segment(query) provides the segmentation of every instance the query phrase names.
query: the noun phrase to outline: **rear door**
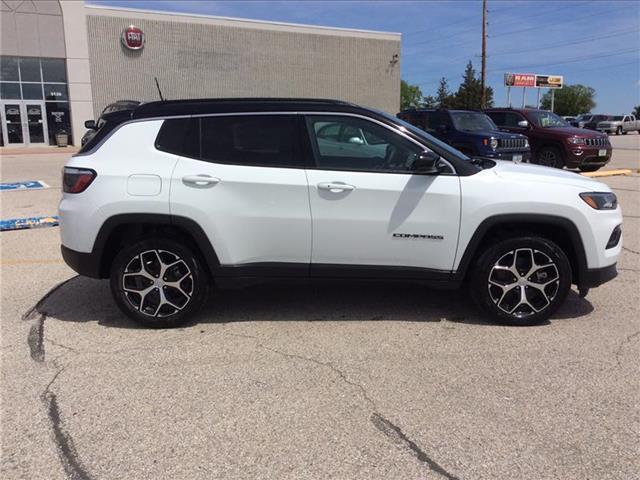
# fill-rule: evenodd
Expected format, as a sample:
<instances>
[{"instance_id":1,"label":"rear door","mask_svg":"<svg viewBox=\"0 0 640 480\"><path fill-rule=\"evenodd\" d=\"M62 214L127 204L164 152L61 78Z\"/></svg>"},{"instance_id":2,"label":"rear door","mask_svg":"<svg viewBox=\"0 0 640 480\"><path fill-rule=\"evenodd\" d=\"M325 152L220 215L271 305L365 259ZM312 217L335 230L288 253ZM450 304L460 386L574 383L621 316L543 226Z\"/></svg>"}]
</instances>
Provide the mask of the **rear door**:
<instances>
[{"instance_id":1,"label":"rear door","mask_svg":"<svg viewBox=\"0 0 640 480\"><path fill-rule=\"evenodd\" d=\"M456 250L460 215L460 184L451 167L443 162L443 175L421 175L412 173L412 163L424 147L376 122L362 117L347 114L343 115L306 115L306 125L316 166L307 170L313 224L312 273L316 275L335 273L336 269L343 274L360 271L363 266L370 276L385 272L407 275L406 267L418 267L424 275L428 269L440 272L452 270ZM367 143L358 146L358 154L352 154L351 149L337 150L328 146L318 135L329 124L341 130L362 132Z\"/></svg>"},{"instance_id":2,"label":"rear door","mask_svg":"<svg viewBox=\"0 0 640 480\"><path fill-rule=\"evenodd\" d=\"M302 154L300 155L298 117L294 114L235 114L166 121L175 123L175 129L188 128L186 139L172 177L170 201L172 215L193 219L201 226L209 238L222 265L229 267L250 267L254 273L267 273L272 267L281 268L294 263L308 274L311 246L311 222L307 182Z\"/></svg>"}]
</instances>

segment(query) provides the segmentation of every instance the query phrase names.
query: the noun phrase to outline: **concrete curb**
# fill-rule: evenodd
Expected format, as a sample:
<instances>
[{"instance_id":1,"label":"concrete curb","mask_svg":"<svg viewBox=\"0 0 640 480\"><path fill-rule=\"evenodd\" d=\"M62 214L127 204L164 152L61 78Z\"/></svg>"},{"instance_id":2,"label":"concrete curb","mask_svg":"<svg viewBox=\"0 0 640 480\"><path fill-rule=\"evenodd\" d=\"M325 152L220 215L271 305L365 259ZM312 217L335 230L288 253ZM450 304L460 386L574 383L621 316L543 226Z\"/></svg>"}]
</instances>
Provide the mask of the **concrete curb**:
<instances>
[{"instance_id":1,"label":"concrete curb","mask_svg":"<svg viewBox=\"0 0 640 480\"><path fill-rule=\"evenodd\" d=\"M615 170L609 170L590 172L586 172L580 174L588 177L598 177L619 176L623 176L630 175L634 172L630 169L617 169Z\"/></svg>"}]
</instances>

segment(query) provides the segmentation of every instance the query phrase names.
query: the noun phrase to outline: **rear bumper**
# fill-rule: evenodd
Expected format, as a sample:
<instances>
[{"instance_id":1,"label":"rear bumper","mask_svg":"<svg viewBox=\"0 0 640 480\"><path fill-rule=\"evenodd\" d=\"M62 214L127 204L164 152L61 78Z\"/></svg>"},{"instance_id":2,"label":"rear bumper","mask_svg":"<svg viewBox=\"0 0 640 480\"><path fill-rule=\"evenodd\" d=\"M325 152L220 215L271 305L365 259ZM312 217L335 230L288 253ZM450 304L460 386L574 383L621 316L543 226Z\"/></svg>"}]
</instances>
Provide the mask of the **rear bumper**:
<instances>
[{"instance_id":1,"label":"rear bumper","mask_svg":"<svg viewBox=\"0 0 640 480\"><path fill-rule=\"evenodd\" d=\"M88 253L75 251L68 248L61 244L61 252L64 260L67 265L79 274L85 276L95 278L103 278L100 274L101 270L100 265L100 255L96 255L95 253Z\"/></svg>"},{"instance_id":2,"label":"rear bumper","mask_svg":"<svg viewBox=\"0 0 640 480\"><path fill-rule=\"evenodd\" d=\"M597 269L588 269L581 273L578 286L580 288L595 288L613 279L617 276L617 264L615 263L609 266Z\"/></svg>"}]
</instances>

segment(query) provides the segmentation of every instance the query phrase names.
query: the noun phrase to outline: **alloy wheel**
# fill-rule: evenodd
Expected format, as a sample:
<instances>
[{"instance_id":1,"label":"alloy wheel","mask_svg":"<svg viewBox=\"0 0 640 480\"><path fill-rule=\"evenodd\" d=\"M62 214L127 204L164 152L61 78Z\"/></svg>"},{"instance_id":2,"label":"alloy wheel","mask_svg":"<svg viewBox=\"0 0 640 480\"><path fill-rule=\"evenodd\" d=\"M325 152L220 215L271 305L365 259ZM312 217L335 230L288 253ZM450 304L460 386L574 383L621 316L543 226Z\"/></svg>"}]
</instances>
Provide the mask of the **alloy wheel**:
<instances>
[{"instance_id":1,"label":"alloy wheel","mask_svg":"<svg viewBox=\"0 0 640 480\"><path fill-rule=\"evenodd\" d=\"M491 299L500 310L519 319L535 315L548 307L558 293L560 278L558 267L548 255L538 250L530 248L520 248L508 252L500 257L490 270L487 285Z\"/></svg>"},{"instance_id":2,"label":"alloy wheel","mask_svg":"<svg viewBox=\"0 0 640 480\"><path fill-rule=\"evenodd\" d=\"M540 155L538 161L539 164L544 166L555 167L557 164L557 156L554 150L543 150Z\"/></svg>"},{"instance_id":3,"label":"alloy wheel","mask_svg":"<svg viewBox=\"0 0 640 480\"><path fill-rule=\"evenodd\" d=\"M133 308L147 316L154 317L168 317L184 309L191 300L194 290L194 281L192 272L185 261L176 254L166 250L155 249L143 251L130 259L122 276L122 287L126 298Z\"/></svg>"}]
</instances>

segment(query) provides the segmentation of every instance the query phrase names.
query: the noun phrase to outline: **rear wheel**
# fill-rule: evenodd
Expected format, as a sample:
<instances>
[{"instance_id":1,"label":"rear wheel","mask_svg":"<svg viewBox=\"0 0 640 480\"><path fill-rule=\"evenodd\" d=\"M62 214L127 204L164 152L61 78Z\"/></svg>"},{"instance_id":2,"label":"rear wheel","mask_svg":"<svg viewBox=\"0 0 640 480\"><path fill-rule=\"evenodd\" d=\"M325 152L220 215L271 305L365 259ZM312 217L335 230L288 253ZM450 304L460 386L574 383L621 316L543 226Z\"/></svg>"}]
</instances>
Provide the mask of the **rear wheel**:
<instances>
[{"instance_id":1,"label":"rear wheel","mask_svg":"<svg viewBox=\"0 0 640 480\"><path fill-rule=\"evenodd\" d=\"M523 236L500 241L483 252L476 263L471 278L471 295L477 305L490 318L500 322L512 325L533 325L546 321L562 303L568 294L571 283L571 268L567 256L556 244L544 238L532 236Z\"/></svg>"},{"instance_id":2,"label":"rear wheel","mask_svg":"<svg viewBox=\"0 0 640 480\"><path fill-rule=\"evenodd\" d=\"M564 161L560 152L558 148L550 146L546 146L541 149L537 154L536 163L540 165L557 168L562 168L564 165Z\"/></svg>"},{"instance_id":3,"label":"rear wheel","mask_svg":"<svg viewBox=\"0 0 640 480\"><path fill-rule=\"evenodd\" d=\"M173 240L159 237L152 237L128 246L118 253L112 265L110 283L113 296L119 308L133 320L143 325L156 328L176 327L183 324L202 307L206 299L208 288L208 278L199 265L198 259L190 249Z\"/></svg>"}]
</instances>

